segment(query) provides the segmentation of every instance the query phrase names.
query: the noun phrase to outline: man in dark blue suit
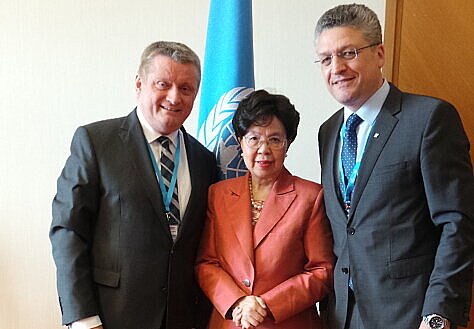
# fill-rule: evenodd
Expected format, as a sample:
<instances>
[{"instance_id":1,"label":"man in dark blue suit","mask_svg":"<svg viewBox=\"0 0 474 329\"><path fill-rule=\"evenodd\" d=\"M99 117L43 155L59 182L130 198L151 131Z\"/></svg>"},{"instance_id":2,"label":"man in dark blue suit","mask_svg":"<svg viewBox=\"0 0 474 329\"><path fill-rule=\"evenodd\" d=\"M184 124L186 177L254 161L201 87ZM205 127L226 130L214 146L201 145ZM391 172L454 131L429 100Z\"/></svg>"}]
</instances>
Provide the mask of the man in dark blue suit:
<instances>
[{"instance_id":1,"label":"man in dark blue suit","mask_svg":"<svg viewBox=\"0 0 474 329\"><path fill-rule=\"evenodd\" d=\"M474 242L474 179L469 153L469 143L455 108L446 102L435 98L404 93L386 81L381 72L385 57L380 24L375 13L363 5L352 4L338 6L324 13L317 23L315 34L317 58L328 89L335 99L344 106L324 123L319 129L319 147L326 209L334 235L334 252L338 258L335 270L335 294L328 300L327 315L331 329L387 329L448 328L467 323L470 309Z\"/></svg>"},{"instance_id":2,"label":"man in dark blue suit","mask_svg":"<svg viewBox=\"0 0 474 329\"><path fill-rule=\"evenodd\" d=\"M191 112L200 82L200 61L196 54L185 45L173 42L156 42L147 47L143 53L135 83L138 107L125 117L97 122L78 128L71 143L71 154L57 182L57 193L53 202L53 219L50 231L54 259L57 267L57 285L64 324L76 328L134 329L181 329L204 328L206 324L205 300L194 280L193 265L205 218L208 186L216 180L217 169L214 156L183 129L182 124ZM164 171L164 166L169 169L169 180Z\"/></svg>"}]
</instances>

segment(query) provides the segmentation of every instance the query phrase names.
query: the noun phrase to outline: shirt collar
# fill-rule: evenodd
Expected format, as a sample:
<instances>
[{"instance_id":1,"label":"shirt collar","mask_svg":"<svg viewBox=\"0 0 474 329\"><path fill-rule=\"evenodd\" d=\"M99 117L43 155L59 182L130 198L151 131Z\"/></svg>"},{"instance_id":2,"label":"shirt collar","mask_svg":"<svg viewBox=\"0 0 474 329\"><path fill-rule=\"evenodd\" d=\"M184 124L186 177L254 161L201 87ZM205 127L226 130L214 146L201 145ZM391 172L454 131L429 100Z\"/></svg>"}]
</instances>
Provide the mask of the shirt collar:
<instances>
[{"instance_id":1,"label":"shirt collar","mask_svg":"<svg viewBox=\"0 0 474 329\"><path fill-rule=\"evenodd\" d=\"M142 127L143 132L148 143L150 144L153 142L162 135L154 130L153 128L145 118L140 108L138 107L136 113L137 111L137 116ZM180 130L177 130L165 136L168 137L176 148L179 131Z\"/></svg>"},{"instance_id":2,"label":"shirt collar","mask_svg":"<svg viewBox=\"0 0 474 329\"><path fill-rule=\"evenodd\" d=\"M383 84L356 112L358 116L364 120L364 122L370 125L374 122L383 105L388 94L390 89L388 82L384 80ZM349 108L344 108L344 123L350 115L355 112L348 109Z\"/></svg>"}]
</instances>

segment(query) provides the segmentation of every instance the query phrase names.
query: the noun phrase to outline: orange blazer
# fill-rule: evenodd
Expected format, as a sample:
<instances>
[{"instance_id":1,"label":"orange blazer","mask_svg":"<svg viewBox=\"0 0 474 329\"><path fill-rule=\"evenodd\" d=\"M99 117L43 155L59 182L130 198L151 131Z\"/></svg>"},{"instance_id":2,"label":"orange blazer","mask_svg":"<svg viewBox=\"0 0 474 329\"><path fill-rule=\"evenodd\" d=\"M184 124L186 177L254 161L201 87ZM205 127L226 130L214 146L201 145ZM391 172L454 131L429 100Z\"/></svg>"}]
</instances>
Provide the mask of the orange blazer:
<instances>
[{"instance_id":1,"label":"orange blazer","mask_svg":"<svg viewBox=\"0 0 474 329\"><path fill-rule=\"evenodd\" d=\"M327 295L332 288L332 283L334 256L332 250L332 235L325 212L321 185L293 176L284 167L266 200L258 222L253 229L251 222L250 196L248 183L249 175L220 182L211 186L209 190L208 216L195 268L197 279L202 289L214 305L214 309L209 326L210 329L236 328L231 320L231 306L241 297L248 295L255 295L263 297L270 314L257 328L305 329L322 328L316 309L315 304Z\"/></svg>"}]
</instances>

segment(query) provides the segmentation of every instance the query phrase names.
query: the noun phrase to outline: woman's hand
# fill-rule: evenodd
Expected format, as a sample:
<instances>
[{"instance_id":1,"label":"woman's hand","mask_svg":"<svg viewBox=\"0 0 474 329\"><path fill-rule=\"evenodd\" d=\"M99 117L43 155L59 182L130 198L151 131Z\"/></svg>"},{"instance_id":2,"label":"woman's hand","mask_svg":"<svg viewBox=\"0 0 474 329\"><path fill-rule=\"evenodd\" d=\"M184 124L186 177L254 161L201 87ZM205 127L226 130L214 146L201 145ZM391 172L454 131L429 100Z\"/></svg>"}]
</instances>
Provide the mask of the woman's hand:
<instances>
[{"instance_id":1,"label":"woman's hand","mask_svg":"<svg viewBox=\"0 0 474 329\"><path fill-rule=\"evenodd\" d=\"M243 325L241 324L242 314L242 310L240 307L236 306L237 307L234 307L232 314L232 321L233 321L235 326L239 327Z\"/></svg>"},{"instance_id":2,"label":"woman's hand","mask_svg":"<svg viewBox=\"0 0 474 329\"><path fill-rule=\"evenodd\" d=\"M257 296L247 296L238 300L234 309L232 313L233 317L233 321L236 326L240 326L245 329L255 327L259 325L264 319L267 315L267 308L265 303L261 297Z\"/></svg>"}]
</instances>

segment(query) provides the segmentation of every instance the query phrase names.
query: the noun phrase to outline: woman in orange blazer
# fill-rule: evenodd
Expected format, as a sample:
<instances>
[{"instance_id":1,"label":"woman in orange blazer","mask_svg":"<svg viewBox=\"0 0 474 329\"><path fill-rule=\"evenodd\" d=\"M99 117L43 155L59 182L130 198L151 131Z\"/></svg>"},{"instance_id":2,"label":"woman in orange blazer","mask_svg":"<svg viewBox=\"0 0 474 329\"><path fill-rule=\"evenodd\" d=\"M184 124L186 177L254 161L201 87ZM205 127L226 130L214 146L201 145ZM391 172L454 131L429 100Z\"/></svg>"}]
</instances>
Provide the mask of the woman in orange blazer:
<instances>
[{"instance_id":1,"label":"woman in orange blazer","mask_svg":"<svg viewBox=\"0 0 474 329\"><path fill-rule=\"evenodd\" d=\"M261 90L253 93L240 103L232 122L242 150L242 155L249 171L245 176L220 182L212 186L209 191L208 219L204 232L195 270L199 284L214 305L214 309L209 325L209 329L242 328L316 329L323 328L314 305L326 296L332 288L332 281L334 256L332 252L332 236L325 212L321 185L291 175L283 165L288 147L295 138L299 121L299 114L287 98L281 95L273 95Z\"/></svg>"}]
</instances>

